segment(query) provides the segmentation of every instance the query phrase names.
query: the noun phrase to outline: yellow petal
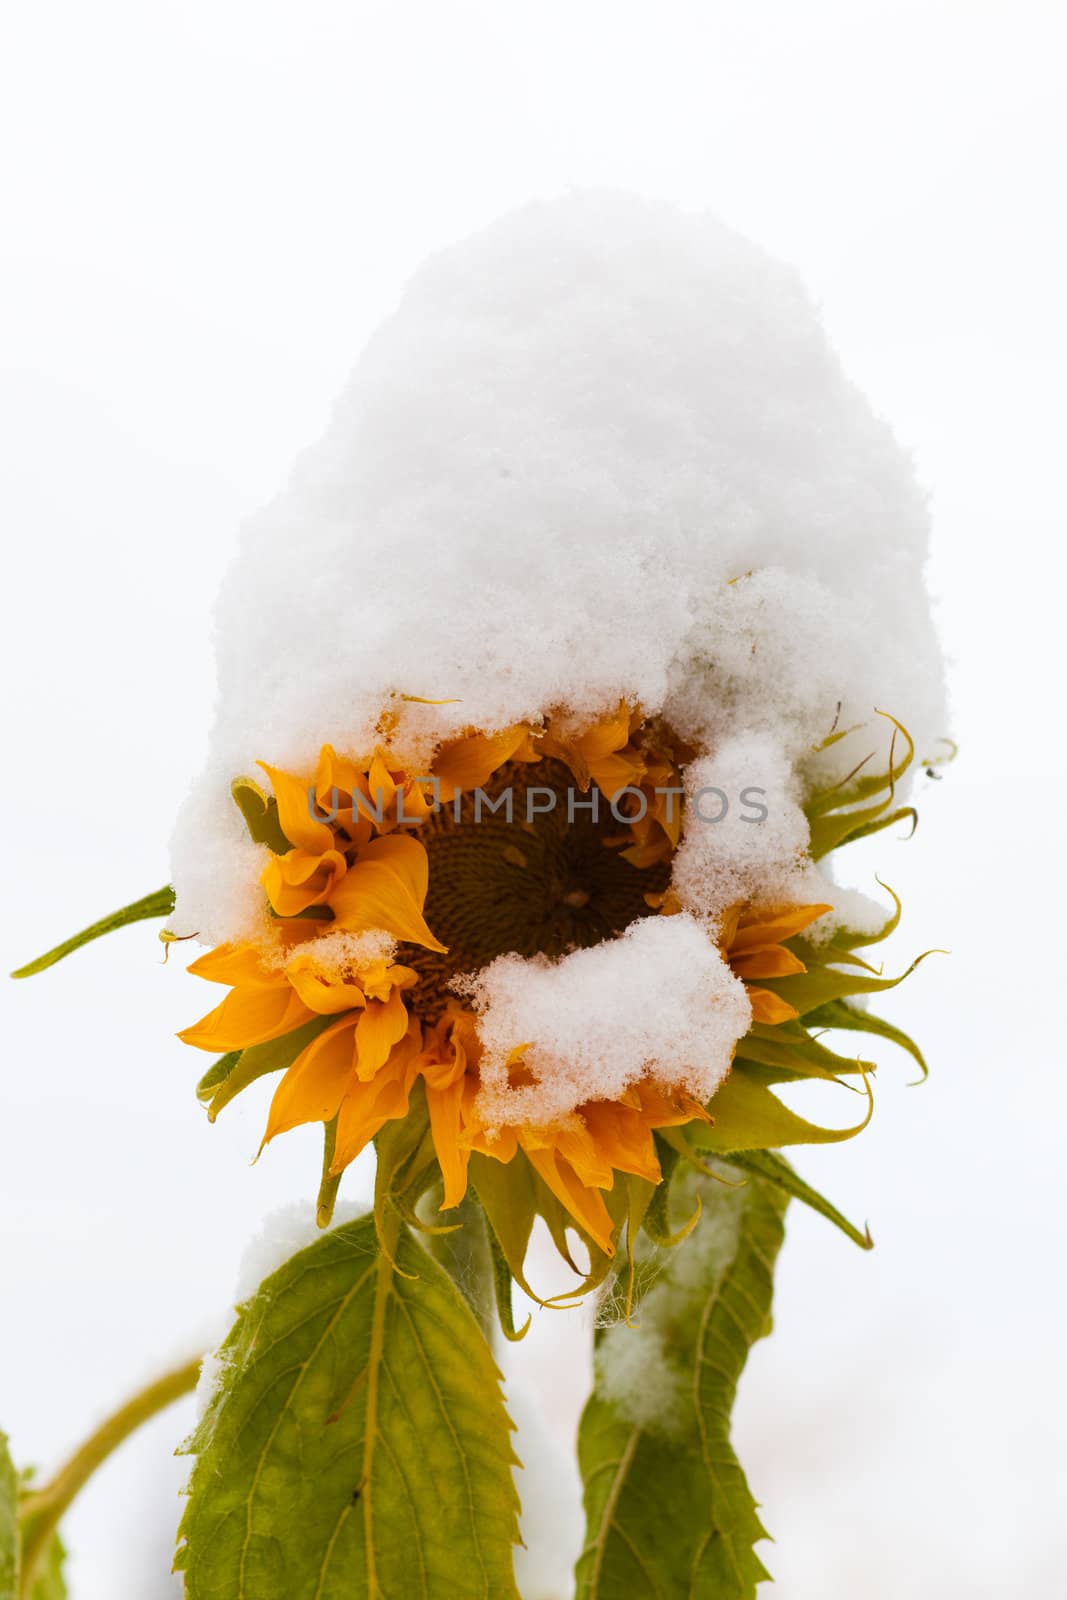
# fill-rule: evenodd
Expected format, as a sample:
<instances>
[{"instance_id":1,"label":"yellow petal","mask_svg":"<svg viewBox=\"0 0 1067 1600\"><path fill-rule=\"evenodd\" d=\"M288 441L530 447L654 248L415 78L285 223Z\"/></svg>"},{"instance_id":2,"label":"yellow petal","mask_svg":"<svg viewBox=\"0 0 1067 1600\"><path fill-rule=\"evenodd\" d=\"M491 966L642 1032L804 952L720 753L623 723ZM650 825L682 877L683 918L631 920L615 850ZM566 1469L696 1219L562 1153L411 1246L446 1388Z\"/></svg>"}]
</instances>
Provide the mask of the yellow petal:
<instances>
[{"instance_id":1,"label":"yellow petal","mask_svg":"<svg viewBox=\"0 0 1067 1600\"><path fill-rule=\"evenodd\" d=\"M223 944L195 959L187 969L190 974L230 986L250 986L277 987L282 976L276 969L265 966L258 948L253 944L247 943Z\"/></svg>"}]
</instances>

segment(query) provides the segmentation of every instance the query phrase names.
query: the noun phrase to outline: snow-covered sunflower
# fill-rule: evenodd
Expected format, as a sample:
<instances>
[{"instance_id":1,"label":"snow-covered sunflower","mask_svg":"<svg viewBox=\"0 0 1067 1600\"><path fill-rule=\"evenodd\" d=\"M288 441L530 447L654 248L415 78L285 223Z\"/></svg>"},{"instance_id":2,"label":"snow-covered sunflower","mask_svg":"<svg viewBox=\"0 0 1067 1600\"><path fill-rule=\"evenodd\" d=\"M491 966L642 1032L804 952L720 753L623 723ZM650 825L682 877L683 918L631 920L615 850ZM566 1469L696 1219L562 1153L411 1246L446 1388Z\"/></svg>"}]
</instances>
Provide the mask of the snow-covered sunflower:
<instances>
[{"instance_id":1,"label":"snow-covered sunflower","mask_svg":"<svg viewBox=\"0 0 1067 1600\"><path fill-rule=\"evenodd\" d=\"M319 1220L328 1222L340 1174L389 1124L404 1123L402 1187L379 1192L380 1203L402 1196L410 1221L419 1198L435 1188L444 1213L460 1205L473 1185L512 1271L522 1279L522 1254L506 1248L516 1220L544 1214L565 1253L565 1228L576 1227L593 1257L587 1283L601 1277L625 1225L639 1226L668 1161L704 1145L731 1151L766 1142L762 1119L778 1119L786 1138L846 1137L804 1124L771 1095L765 1057L792 1060L786 1076L847 1074L863 1064L832 1056L803 1026L789 984L830 961L857 960L838 943L821 949L800 942L834 908L828 902L743 900L693 916L672 881L672 866L688 830L711 824L685 818L687 747L665 726L624 703L586 725L557 713L490 734L471 730L442 742L425 772L415 772L384 742L360 758L324 745L313 772L290 773L261 762L269 787L243 775L232 791L261 854L262 929L258 937L224 944L193 962L190 972L228 988L222 1002L180 1037L221 1057L200 1085L213 1113L262 1073L279 1072L263 1142L301 1124L322 1123L326 1133ZM605 990L621 997L619 1024L590 1047L581 995ZM672 972L663 986L667 1017L655 1015L663 963L687 969L681 992ZM890 768L875 812L884 817L898 770ZM837 998L867 981L830 978ZM721 1092L732 1070L741 1095Z\"/></svg>"}]
</instances>

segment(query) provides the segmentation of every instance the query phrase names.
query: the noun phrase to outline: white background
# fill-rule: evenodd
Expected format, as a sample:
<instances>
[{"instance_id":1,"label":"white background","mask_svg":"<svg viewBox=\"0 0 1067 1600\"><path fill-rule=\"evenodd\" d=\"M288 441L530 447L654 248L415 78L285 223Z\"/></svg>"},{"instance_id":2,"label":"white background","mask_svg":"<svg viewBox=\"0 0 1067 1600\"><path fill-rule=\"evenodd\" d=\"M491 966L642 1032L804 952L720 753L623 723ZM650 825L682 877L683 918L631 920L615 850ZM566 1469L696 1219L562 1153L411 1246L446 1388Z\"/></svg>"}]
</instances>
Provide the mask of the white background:
<instances>
[{"instance_id":1,"label":"white background","mask_svg":"<svg viewBox=\"0 0 1067 1600\"><path fill-rule=\"evenodd\" d=\"M802 1154L802 1170L875 1231L877 1251L865 1257L814 1216L794 1215L780 1272L776 1337L755 1351L738 1406L737 1443L777 1545L764 1548L782 1600L965 1600L1064 1593L1063 1183L1063 981L1062 444L1067 264L1062 223L1064 10L1052 2L528 4L35 3L12 17L2 51L2 525L5 535L4 964L10 968L96 916L164 882L171 816L203 753L213 694L209 609L240 518L277 488L296 450L316 437L361 342L422 256L533 194L604 181L711 207L803 270L850 370L914 451L936 521L931 580L951 661L959 762L921 794L922 824L908 845L883 835L853 858L858 882L880 869L907 905L891 965L930 945L948 946L895 995L890 1013L927 1046L931 1082L908 1089L909 1063L886 1056L874 1125L855 1144ZM171 1035L204 1006L178 960L163 968L148 924L2 994L0 1415L20 1458L52 1465L126 1389L221 1326L244 1242L271 1208L306 1195L316 1176L316 1137L302 1129L250 1170L265 1102L253 1094L209 1129L191 1091L200 1064ZM68 1520L74 1600L156 1600L165 1595L186 1411L164 1417L104 1470ZM529 1374L548 1374L560 1318L529 1348ZM556 1425L566 1429L571 1384L554 1379Z\"/></svg>"}]
</instances>

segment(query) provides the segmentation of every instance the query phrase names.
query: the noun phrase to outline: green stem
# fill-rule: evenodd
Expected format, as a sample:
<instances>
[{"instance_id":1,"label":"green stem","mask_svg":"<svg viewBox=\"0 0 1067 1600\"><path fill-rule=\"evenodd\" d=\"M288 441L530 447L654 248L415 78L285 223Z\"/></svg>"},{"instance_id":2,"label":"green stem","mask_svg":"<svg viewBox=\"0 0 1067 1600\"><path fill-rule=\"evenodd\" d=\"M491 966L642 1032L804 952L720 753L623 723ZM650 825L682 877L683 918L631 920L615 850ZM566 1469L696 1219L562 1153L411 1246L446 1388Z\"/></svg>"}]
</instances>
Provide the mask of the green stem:
<instances>
[{"instance_id":1,"label":"green stem","mask_svg":"<svg viewBox=\"0 0 1067 1600\"><path fill-rule=\"evenodd\" d=\"M143 1423L196 1387L203 1357L197 1358L160 1377L136 1394L101 1424L82 1444L48 1484L25 1495L20 1504L21 1547L22 1555L20 1596L29 1597L61 1518L89 1478L111 1453Z\"/></svg>"}]
</instances>

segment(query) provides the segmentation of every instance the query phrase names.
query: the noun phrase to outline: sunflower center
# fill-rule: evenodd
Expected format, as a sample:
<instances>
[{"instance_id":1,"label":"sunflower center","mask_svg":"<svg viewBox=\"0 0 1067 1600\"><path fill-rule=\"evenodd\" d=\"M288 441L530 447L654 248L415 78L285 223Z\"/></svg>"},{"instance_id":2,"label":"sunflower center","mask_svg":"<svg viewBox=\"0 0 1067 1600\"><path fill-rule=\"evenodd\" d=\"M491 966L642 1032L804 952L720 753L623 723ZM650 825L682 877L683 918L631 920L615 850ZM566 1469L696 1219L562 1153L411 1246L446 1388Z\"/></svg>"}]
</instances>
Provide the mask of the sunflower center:
<instances>
[{"instance_id":1,"label":"sunflower center","mask_svg":"<svg viewBox=\"0 0 1067 1600\"><path fill-rule=\"evenodd\" d=\"M426 922L448 950L446 956L405 944L397 958L420 972L420 984L412 997L417 1013L431 1021L444 1008L453 976L480 968L503 954L560 956L615 936L640 917L651 914L644 895L666 888L670 869L666 863L639 869L623 858L627 829L612 813L606 797L594 787L584 794L576 788L572 774L562 762L550 758L536 763L507 763L482 789L441 807L418 830L429 857L429 889L425 907Z\"/></svg>"}]
</instances>

